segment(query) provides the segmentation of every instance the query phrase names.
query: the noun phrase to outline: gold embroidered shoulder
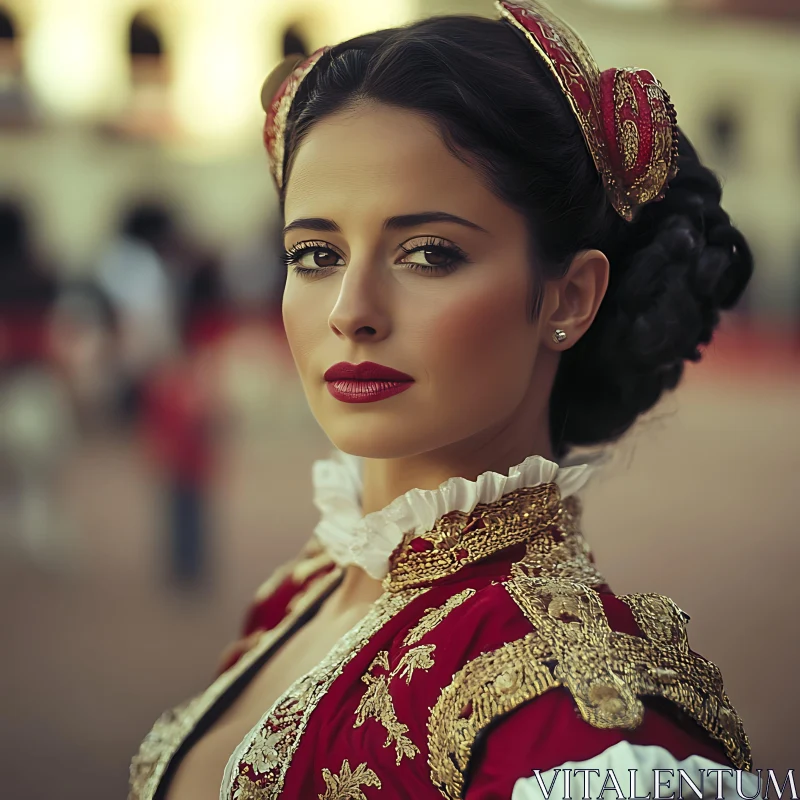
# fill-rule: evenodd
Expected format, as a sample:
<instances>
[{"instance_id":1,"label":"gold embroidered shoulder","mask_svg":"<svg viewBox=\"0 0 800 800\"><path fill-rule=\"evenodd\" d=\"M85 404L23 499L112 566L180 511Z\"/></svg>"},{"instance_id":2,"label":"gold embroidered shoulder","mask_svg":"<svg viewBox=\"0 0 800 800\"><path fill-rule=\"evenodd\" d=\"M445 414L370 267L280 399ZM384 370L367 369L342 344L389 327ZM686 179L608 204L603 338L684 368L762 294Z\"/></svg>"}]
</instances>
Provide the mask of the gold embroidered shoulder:
<instances>
[{"instance_id":1,"label":"gold embroidered shoulder","mask_svg":"<svg viewBox=\"0 0 800 800\"><path fill-rule=\"evenodd\" d=\"M221 783L222 800L264 800L268 798L463 798L470 800L511 797L516 780L569 761L595 757L621 741L633 748L659 746L676 758L698 755L720 765L749 766L749 744L715 667L688 649L684 616L670 600L654 595L614 596L596 569L580 530L580 503L574 496L563 500L555 483L518 489L468 512L445 513L428 532L410 532L393 554L382 595L367 615L337 643L326 658L279 697L233 754ZM144 744L132 770L131 800L151 800L162 792L188 732L199 727L230 697L236 678L267 652L278 634L330 592L343 573L312 546L280 575L251 609L244 637L217 682L197 700L167 716Z\"/></svg>"}]
</instances>

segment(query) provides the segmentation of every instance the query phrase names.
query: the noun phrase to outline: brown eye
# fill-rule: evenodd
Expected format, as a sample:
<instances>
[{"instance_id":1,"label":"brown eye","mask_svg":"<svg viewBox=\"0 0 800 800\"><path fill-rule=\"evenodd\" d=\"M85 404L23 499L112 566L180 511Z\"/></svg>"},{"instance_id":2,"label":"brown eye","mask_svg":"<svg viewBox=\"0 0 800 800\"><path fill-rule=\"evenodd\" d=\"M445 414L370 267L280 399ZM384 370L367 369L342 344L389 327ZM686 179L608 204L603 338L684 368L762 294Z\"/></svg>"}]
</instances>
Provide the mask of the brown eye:
<instances>
[{"instance_id":1,"label":"brown eye","mask_svg":"<svg viewBox=\"0 0 800 800\"><path fill-rule=\"evenodd\" d=\"M310 244L291 251L287 251L284 257L287 266L294 266L295 271L302 270L313 271L317 270L322 271L343 265L343 260L337 252L329 248Z\"/></svg>"},{"instance_id":2,"label":"brown eye","mask_svg":"<svg viewBox=\"0 0 800 800\"><path fill-rule=\"evenodd\" d=\"M452 261L452 257L441 248L431 248L425 248L422 252L428 264L432 266L444 266L448 264Z\"/></svg>"},{"instance_id":3,"label":"brown eye","mask_svg":"<svg viewBox=\"0 0 800 800\"><path fill-rule=\"evenodd\" d=\"M336 266L339 259L338 255L332 251L321 249L314 250L313 261L316 267L323 268L333 267Z\"/></svg>"},{"instance_id":4,"label":"brown eye","mask_svg":"<svg viewBox=\"0 0 800 800\"><path fill-rule=\"evenodd\" d=\"M404 264L413 271L424 273L443 275L448 274L456 269L462 264L468 261L466 254L454 244L442 239L429 237L421 241L419 239L408 242L400 246L405 255L399 263Z\"/></svg>"}]
</instances>

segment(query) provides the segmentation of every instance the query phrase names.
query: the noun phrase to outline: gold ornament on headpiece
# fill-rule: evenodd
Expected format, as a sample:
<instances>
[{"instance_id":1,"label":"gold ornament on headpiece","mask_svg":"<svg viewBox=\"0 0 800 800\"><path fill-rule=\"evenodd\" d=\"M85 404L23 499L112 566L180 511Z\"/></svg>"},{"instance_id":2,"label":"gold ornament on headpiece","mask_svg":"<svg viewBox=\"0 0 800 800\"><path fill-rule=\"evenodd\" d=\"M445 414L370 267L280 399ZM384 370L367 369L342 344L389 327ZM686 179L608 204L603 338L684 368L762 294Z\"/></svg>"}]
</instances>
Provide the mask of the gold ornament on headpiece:
<instances>
[{"instance_id":1,"label":"gold ornament on headpiece","mask_svg":"<svg viewBox=\"0 0 800 800\"><path fill-rule=\"evenodd\" d=\"M496 5L502 18L523 34L554 79L574 114L612 205L625 220L631 221L642 206L662 198L670 180L678 173L677 156L678 129L675 112L669 97L654 76L646 70L610 69L600 72L588 49L576 32L538 0L497 1ZM271 172L279 191L283 189L286 124L293 100L302 82L329 48L322 48L309 57L289 56L269 75L262 88L262 105L265 111L264 142L269 156Z\"/></svg>"},{"instance_id":2,"label":"gold ornament on headpiece","mask_svg":"<svg viewBox=\"0 0 800 800\"><path fill-rule=\"evenodd\" d=\"M646 70L610 69L600 72L588 48L575 31L560 19L545 5L535 0L498 1L496 5L502 18L521 31L543 62L565 96L576 118L612 205L625 220L631 221L640 207L650 202L661 199L668 184L677 174L677 120L670 98L652 74Z\"/></svg>"},{"instance_id":3,"label":"gold ornament on headpiece","mask_svg":"<svg viewBox=\"0 0 800 800\"><path fill-rule=\"evenodd\" d=\"M300 55L289 55L271 72L264 82L261 93L261 103L266 113L266 117L263 134L264 142L269 158L271 172L276 185L280 192L283 186L286 123L293 100L301 83L328 48L321 48L308 57Z\"/></svg>"}]
</instances>

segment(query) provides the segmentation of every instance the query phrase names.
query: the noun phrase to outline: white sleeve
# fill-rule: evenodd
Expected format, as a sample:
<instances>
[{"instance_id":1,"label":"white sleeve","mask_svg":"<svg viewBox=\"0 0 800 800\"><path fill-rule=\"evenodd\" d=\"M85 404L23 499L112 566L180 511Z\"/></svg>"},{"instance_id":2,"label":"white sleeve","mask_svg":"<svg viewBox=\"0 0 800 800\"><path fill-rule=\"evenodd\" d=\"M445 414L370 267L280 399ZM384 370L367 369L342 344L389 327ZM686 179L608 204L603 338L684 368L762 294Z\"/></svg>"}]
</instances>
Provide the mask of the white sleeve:
<instances>
[{"instance_id":1,"label":"white sleeve","mask_svg":"<svg viewBox=\"0 0 800 800\"><path fill-rule=\"evenodd\" d=\"M583 762L566 762L559 767L544 771L532 770L532 775L519 778L514 785L511 800L586 800L598 798L602 800L665 800L705 798L740 798L744 800L754 800L761 795L761 776L723 764L716 763L704 757L695 756L679 761L664 748L657 746L632 745L623 741L615 744L596 756Z\"/></svg>"}]
</instances>

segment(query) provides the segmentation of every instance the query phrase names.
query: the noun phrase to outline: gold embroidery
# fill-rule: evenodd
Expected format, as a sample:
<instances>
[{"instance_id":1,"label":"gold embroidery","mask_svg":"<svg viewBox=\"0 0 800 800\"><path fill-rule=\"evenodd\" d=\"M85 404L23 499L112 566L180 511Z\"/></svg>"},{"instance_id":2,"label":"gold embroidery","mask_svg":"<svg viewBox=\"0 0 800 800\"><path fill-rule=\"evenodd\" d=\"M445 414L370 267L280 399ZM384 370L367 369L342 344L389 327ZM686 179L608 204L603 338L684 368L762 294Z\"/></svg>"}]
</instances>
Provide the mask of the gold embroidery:
<instances>
[{"instance_id":1,"label":"gold embroidery","mask_svg":"<svg viewBox=\"0 0 800 800\"><path fill-rule=\"evenodd\" d=\"M435 644L425 644L413 648L405 653L402 657L396 669L391 674L391 678L398 674L401 678L405 678L407 684L409 685L414 669L429 670L434 664L432 654L435 648Z\"/></svg>"},{"instance_id":2,"label":"gold embroidery","mask_svg":"<svg viewBox=\"0 0 800 800\"><path fill-rule=\"evenodd\" d=\"M280 797L291 761L314 710L347 665L384 624L413 600L425 593L424 588L393 594L384 593L373 605L365 617L341 638L322 661L285 691L263 717L255 732L242 742L231 761L234 770L224 778L229 792L237 781L240 764L252 764L259 758L255 750L264 738L282 731L284 735L269 740L273 745L274 752L265 763L269 768L258 772L257 779L264 791L263 800Z\"/></svg>"},{"instance_id":3,"label":"gold embroidery","mask_svg":"<svg viewBox=\"0 0 800 800\"><path fill-rule=\"evenodd\" d=\"M274 109L274 117L271 124L271 141L268 146L272 174L279 192L282 188L285 151L285 136L289 113L295 96L302 82L311 71L325 51L320 49L298 65L289 76L287 86L280 98L274 98L270 107ZM267 118L267 124L270 125L269 112Z\"/></svg>"},{"instance_id":4,"label":"gold embroidery","mask_svg":"<svg viewBox=\"0 0 800 800\"><path fill-rule=\"evenodd\" d=\"M465 775L476 736L494 719L533 698L558 685L546 665L540 663L541 650L536 634L529 634L521 639L515 640L494 651L480 655L458 671L449 685L444 688L429 717L429 761L432 783L448 798L461 798Z\"/></svg>"},{"instance_id":5,"label":"gold embroidery","mask_svg":"<svg viewBox=\"0 0 800 800\"><path fill-rule=\"evenodd\" d=\"M233 796L233 800L265 800L266 796L266 792L264 788L252 782L244 775L240 775L237 780L236 787Z\"/></svg>"},{"instance_id":6,"label":"gold embroidery","mask_svg":"<svg viewBox=\"0 0 800 800\"><path fill-rule=\"evenodd\" d=\"M527 546L525 555L514 568L531 577L536 578L555 578L574 581L590 586L600 586L606 583L605 579L597 570L592 560L589 548L580 530L581 503L577 497L571 496L564 500L552 524L532 537Z\"/></svg>"},{"instance_id":7,"label":"gold embroidery","mask_svg":"<svg viewBox=\"0 0 800 800\"><path fill-rule=\"evenodd\" d=\"M367 800L366 796L361 789L361 785L382 788L382 784L375 772L368 768L366 762L359 764L355 771L351 771L348 760L344 759L339 776L334 776L328 768L323 768L322 775L326 785L325 795L318 795L319 800Z\"/></svg>"},{"instance_id":8,"label":"gold embroidery","mask_svg":"<svg viewBox=\"0 0 800 800\"><path fill-rule=\"evenodd\" d=\"M369 718L377 720L387 732L387 737L383 747L389 747L394 740L396 752L396 765L400 764L403 756L412 759L420 752L418 747L405 735L409 727L398 720L389 688L389 681L395 677L404 678L409 684L415 669L427 670L434 666L433 655L435 644L419 645L404 653L394 670L390 670L388 651L382 651L377 654L367 671L362 677L362 681L367 685L367 690L362 697L356 710L356 719L353 728L361 727ZM390 674L387 675L374 674L379 667Z\"/></svg>"},{"instance_id":9,"label":"gold embroidery","mask_svg":"<svg viewBox=\"0 0 800 800\"><path fill-rule=\"evenodd\" d=\"M740 721L723 690L721 676L716 666L690 652L684 628L685 616L671 600L657 595L636 595L619 598L630 607L644 635L640 637L611 630L599 594L588 587L574 582L530 577L514 566L512 579L505 585L535 629L523 638L477 658L461 669L442 693L428 720L431 778L446 797L460 797L475 738L493 719L559 685L568 688L584 720L597 728L635 728L641 723L644 711L640 696L657 696L672 702L722 745L735 767L749 769L751 761L749 742Z\"/></svg>"},{"instance_id":10,"label":"gold embroidery","mask_svg":"<svg viewBox=\"0 0 800 800\"><path fill-rule=\"evenodd\" d=\"M677 123L669 96L655 79L642 71L627 69L617 70L614 79L613 94L618 122L620 107L628 101L637 120L648 115L640 112L633 85L644 89L650 118L644 125L630 119L633 129L625 124L622 141L615 142L625 163L621 173L614 167L603 124L603 103L600 71L588 48L579 35L540 0L498 0L495 4L501 16L523 34L555 79L575 116L613 206L624 219L631 221L639 207L660 196L668 183L677 173ZM652 143L652 151L641 166L641 174L632 179L628 171L639 161L639 140ZM632 147L634 134L637 141L635 157ZM657 143L660 138L665 146Z\"/></svg>"},{"instance_id":11,"label":"gold embroidery","mask_svg":"<svg viewBox=\"0 0 800 800\"><path fill-rule=\"evenodd\" d=\"M198 722L220 699L236 680L243 673L293 626L298 617L322 598L339 580L341 572L337 570L321 577L304 590L294 609L275 628L263 633L257 645L242 656L236 664L220 676L201 694L192 700L164 713L143 741L137 754L131 762L128 800L152 800L167 767L185 738Z\"/></svg>"},{"instance_id":12,"label":"gold embroidery","mask_svg":"<svg viewBox=\"0 0 800 800\"><path fill-rule=\"evenodd\" d=\"M442 606L427 609L417 624L408 632L403 641L403 646L408 646L416 643L439 624L451 611L475 594L475 589L468 588L448 598Z\"/></svg>"},{"instance_id":13,"label":"gold embroidery","mask_svg":"<svg viewBox=\"0 0 800 800\"><path fill-rule=\"evenodd\" d=\"M252 766L255 771L263 773L280 765L280 755L279 746L281 742L289 733L288 729L272 732L261 729L246 756L242 759L242 763Z\"/></svg>"},{"instance_id":14,"label":"gold embroidery","mask_svg":"<svg viewBox=\"0 0 800 800\"><path fill-rule=\"evenodd\" d=\"M453 574L465 566L476 562L503 549L527 540L554 519L559 510L560 494L556 484L550 483L514 491L489 504L478 504L472 513L452 512L440 518L431 531L421 535L407 537L392 555L390 570L383 583L384 589L394 592L413 586L423 585Z\"/></svg>"}]
</instances>

